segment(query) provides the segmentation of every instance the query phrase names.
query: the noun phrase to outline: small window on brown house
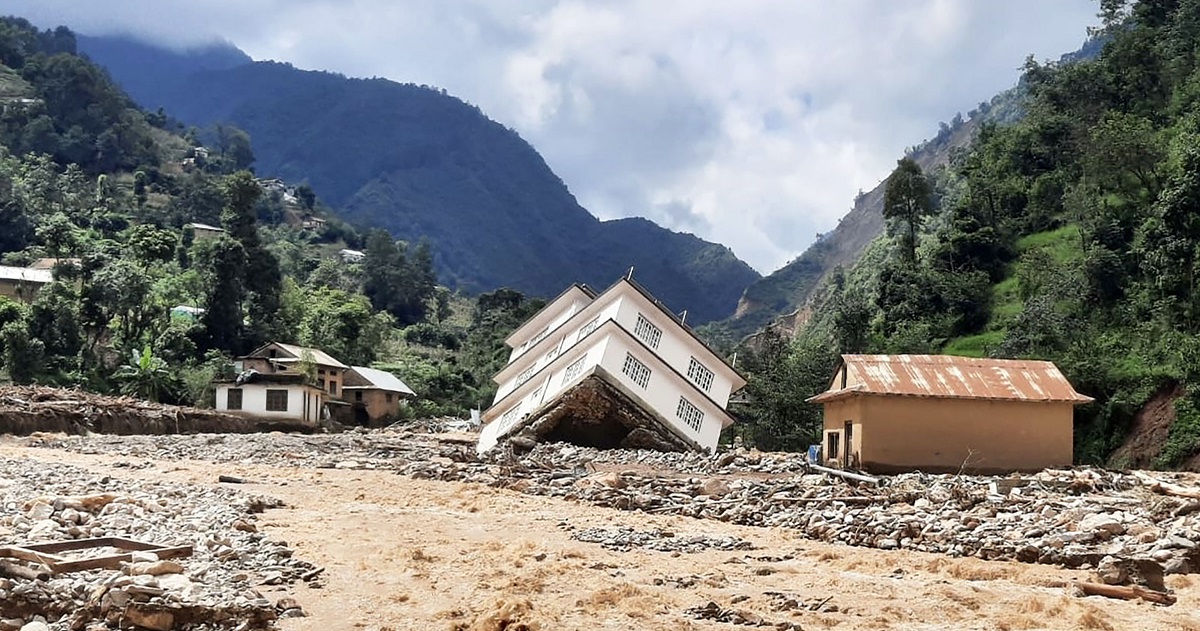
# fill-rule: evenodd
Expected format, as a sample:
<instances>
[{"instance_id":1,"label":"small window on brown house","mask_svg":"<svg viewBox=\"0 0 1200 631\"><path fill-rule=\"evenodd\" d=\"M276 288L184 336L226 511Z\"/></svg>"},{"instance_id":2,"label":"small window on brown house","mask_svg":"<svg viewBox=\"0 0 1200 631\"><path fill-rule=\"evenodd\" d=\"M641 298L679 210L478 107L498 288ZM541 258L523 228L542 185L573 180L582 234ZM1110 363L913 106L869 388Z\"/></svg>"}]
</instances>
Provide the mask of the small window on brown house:
<instances>
[{"instance_id":1,"label":"small window on brown house","mask_svg":"<svg viewBox=\"0 0 1200 631\"><path fill-rule=\"evenodd\" d=\"M286 412L288 409L288 390L282 389L268 389L266 392L266 411L279 411Z\"/></svg>"},{"instance_id":2,"label":"small window on brown house","mask_svg":"<svg viewBox=\"0 0 1200 631\"><path fill-rule=\"evenodd\" d=\"M356 402L361 402L363 399L363 395L361 391L357 391L353 394Z\"/></svg>"},{"instance_id":3,"label":"small window on brown house","mask_svg":"<svg viewBox=\"0 0 1200 631\"><path fill-rule=\"evenodd\" d=\"M243 405L243 390L239 388L235 388L227 390L227 410L241 410Z\"/></svg>"},{"instance_id":4,"label":"small window on brown house","mask_svg":"<svg viewBox=\"0 0 1200 631\"><path fill-rule=\"evenodd\" d=\"M827 436L828 444L826 457L830 459L835 459L839 457L840 453L840 434L837 432L830 432Z\"/></svg>"},{"instance_id":5,"label":"small window on brown house","mask_svg":"<svg viewBox=\"0 0 1200 631\"><path fill-rule=\"evenodd\" d=\"M336 381L329 381L329 394L337 396L337 389L338 385Z\"/></svg>"},{"instance_id":6,"label":"small window on brown house","mask_svg":"<svg viewBox=\"0 0 1200 631\"><path fill-rule=\"evenodd\" d=\"M393 400L393 395L391 392L387 392L386 394L385 392L385 401L390 404Z\"/></svg>"}]
</instances>

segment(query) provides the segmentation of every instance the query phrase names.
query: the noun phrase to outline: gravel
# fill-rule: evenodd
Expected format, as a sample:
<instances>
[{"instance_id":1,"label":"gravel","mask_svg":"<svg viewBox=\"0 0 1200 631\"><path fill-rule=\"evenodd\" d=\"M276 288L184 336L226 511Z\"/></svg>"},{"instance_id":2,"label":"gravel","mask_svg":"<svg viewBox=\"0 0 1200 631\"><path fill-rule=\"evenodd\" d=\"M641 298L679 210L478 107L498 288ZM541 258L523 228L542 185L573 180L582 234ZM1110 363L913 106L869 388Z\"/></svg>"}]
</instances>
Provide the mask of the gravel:
<instances>
[{"instance_id":1,"label":"gravel","mask_svg":"<svg viewBox=\"0 0 1200 631\"><path fill-rule=\"evenodd\" d=\"M310 575L317 567L294 557L288 546L257 532L256 514L280 504L274 499L225 488L184 485L141 478L117 479L67 465L0 458L0 547L95 537L119 537L168 546L193 546L191 556L163 561L147 555L118 569L81 571L57 575L44 582L0 577L0 629L47 623L50 630L116 628L134 623L146 628L188 629L265 628L279 616L301 613L296 603L273 601L258 590L261 585L291 583ZM110 548L62 554L80 558L117 552Z\"/></svg>"},{"instance_id":2,"label":"gravel","mask_svg":"<svg viewBox=\"0 0 1200 631\"><path fill-rule=\"evenodd\" d=\"M383 470L422 479L469 482L620 509L709 519L744 525L793 529L812 539L883 549L900 549L991 559L1046 563L1078 568L1102 568L1100 579L1115 583L1134 582L1161 589L1161 574L1200 572L1200 500L1155 493L1138 475L1088 468L1053 470L1012 478L912 473L882 478L879 487L808 472L802 454L774 454L737 450L711 455L630 450L598 450L562 444L540 444L527 453L475 454L473 434L435 435L409 429L359 430L333 435L245 435L41 437L36 445L114 456L134 467L147 458L257 463L285 466ZM1154 475L1168 483L1177 477L1158 471Z\"/></svg>"}]
</instances>

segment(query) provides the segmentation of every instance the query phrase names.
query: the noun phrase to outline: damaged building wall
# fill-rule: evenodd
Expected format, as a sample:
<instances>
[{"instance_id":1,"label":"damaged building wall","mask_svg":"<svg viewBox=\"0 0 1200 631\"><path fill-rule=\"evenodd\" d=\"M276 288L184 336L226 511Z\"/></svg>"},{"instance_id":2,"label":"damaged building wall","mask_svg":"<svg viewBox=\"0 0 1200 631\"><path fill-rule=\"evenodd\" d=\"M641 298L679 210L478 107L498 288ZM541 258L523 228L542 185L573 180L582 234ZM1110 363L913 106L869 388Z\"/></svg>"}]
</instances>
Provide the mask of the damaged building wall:
<instances>
[{"instance_id":1,"label":"damaged building wall","mask_svg":"<svg viewBox=\"0 0 1200 631\"><path fill-rule=\"evenodd\" d=\"M689 334L681 335L663 335L657 345L653 350L664 362L676 368L680 373L685 374L692 358L702 363L712 375L712 382L705 392L719 406L726 406L734 384L731 380L732 374L719 359L708 357L712 353ZM679 325L674 322L642 295L635 293L623 300L616 318L623 327L636 334L639 316L644 318L664 332L679 329Z\"/></svg>"},{"instance_id":2,"label":"damaged building wall","mask_svg":"<svg viewBox=\"0 0 1200 631\"><path fill-rule=\"evenodd\" d=\"M703 450L699 444L678 434L667 421L651 411L632 393L598 365L568 392L532 415L513 435L511 440L514 444L528 446L538 442L566 442L581 446L601 448L652 449L662 451L684 451Z\"/></svg>"},{"instance_id":3,"label":"damaged building wall","mask_svg":"<svg viewBox=\"0 0 1200 631\"><path fill-rule=\"evenodd\" d=\"M646 412L679 437L703 450L715 450L723 427L732 422L722 408L703 396L680 375L615 323L609 320L591 335L590 342L558 357L547 367L514 390L510 396L487 411L478 449L481 453L493 448L500 438L525 426L542 413L540 409L599 368L603 368L602 377L611 384L627 391Z\"/></svg>"},{"instance_id":4,"label":"damaged building wall","mask_svg":"<svg viewBox=\"0 0 1200 631\"><path fill-rule=\"evenodd\" d=\"M652 409L658 411L677 432L707 449L715 449L723 428L727 423L710 421L717 419L725 419L729 416L712 401L703 396L687 383L685 379L640 343L621 335L612 335L607 345L603 364L621 384L639 397ZM631 356L647 367L650 372L645 384L640 383L623 370L627 356ZM681 397L701 413L701 418L690 426L679 416L681 412Z\"/></svg>"}]
</instances>

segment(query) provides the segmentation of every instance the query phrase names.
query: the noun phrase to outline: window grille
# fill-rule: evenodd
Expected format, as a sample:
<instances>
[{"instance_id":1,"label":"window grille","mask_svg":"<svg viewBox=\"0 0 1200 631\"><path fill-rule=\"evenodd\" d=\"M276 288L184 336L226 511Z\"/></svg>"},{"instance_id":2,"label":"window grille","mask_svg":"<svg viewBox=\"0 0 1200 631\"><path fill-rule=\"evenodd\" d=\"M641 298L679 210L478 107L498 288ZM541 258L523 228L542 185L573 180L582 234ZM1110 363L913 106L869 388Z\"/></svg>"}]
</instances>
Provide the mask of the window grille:
<instances>
[{"instance_id":1,"label":"window grille","mask_svg":"<svg viewBox=\"0 0 1200 631\"><path fill-rule=\"evenodd\" d=\"M687 373L688 378L704 391L710 392L714 376L714 373L697 360L695 357L691 357Z\"/></svg>"},{"instance_id":2,"label":"window grille","mask_svg":"<svg viewBox=\"0 0 1200 631\"><path fill-rule=\"evenodd\" d=\"M528 381L532 378L536 371L537 366L535 365L530 367L518 375L516 380L516 384L518 387Z\"/></svg>"},{"instance_id":3,"label":"window grille","mask_svg":"<svg viewBox=\"0 0 1200 631\"><path fill-rule=\"evenodd\" d=\"M681 396L677 408L677 417L689 427L698 433L701 430L705 413L695 406L685 398Z\"/></svg>"},{"instance_id":4,"label":"window grille","mask_svg":"<svg viewBox=\"0 0 1200 631\"><path fill-rule=\"evenodd\" d=\"M638 337L648 346L653 349L657 349L661 339L662 333L660 329L639 313L634 333Z\"/></svg>"},{"instance_id":5,"label":"window grille","mask_svg":"<svg viewBox=\"0 0 1200 631\"><path fill-rule=\"evenodd\" d=\"M266 411L277 411L286 412L288 409L288 390L282 389L268 389L266 392Z\"/></svg>"},{"instance_id":6,"label":"window grille","mask_svg":"<svg viewBox=\"0 0 1200 631\"><path fill-rule=\"evenodd\" d=\"M568 366L565 371L562 383L565 385L577 377L582 373L585 358L581 358Z\"/></svg>"},{"instance_id":7,"label":"window grille","mask_svg":"<svg viewBox=\"0 0 1200 631\"><path fill-rule=\"evenodd\" d=\"M598 316L586 324L579 330L576 341L581 340L598 328L600 324L600 317Z\"/></svg>"},{"instance_id":8,"label":"window grille","mask_svg":"<svg viewBox=\"0 0 1200 631\"><path fill-rule=\"evenodd\" d=\"M243 410L243 389L238 388L227 390L227 410Z\"/></svg>"},{"instance_id":9,"label":"window grille","mask_svg":"<svg viewBox=\"0 0 1200 631\"><path fill-rule=\"evenodd\" d=\"M627 353L622 371L625 375L629 376L632 381L643 389L647 388L651 370L631 355Z\"/></svg>"}]
</instances>

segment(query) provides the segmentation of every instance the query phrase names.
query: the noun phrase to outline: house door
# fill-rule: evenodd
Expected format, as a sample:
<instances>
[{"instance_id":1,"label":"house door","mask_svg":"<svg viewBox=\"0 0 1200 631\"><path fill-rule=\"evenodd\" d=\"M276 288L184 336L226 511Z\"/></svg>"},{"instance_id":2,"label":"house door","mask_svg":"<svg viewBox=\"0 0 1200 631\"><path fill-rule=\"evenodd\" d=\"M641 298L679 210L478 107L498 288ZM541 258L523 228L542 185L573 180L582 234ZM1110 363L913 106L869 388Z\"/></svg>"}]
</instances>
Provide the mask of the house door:
<instances>
[{"instance_id":1,"label":"house door","mask_svg":"<svg viewBox=\"0 0 1200 631\"><path fill-rule=\"evenodd\" d=\"M835 431L833 432L829 432L827 436L827 453L826 458L831 459L837 459L840 455L839 447L840 439L840 433Z\"/></svg>"},{"instance_id":2,"label":"house door","mask_svg":"<svg viewBox=\"0 0 1200 631\"><path fill-rule=\"evenodd\" d=\"M851 460L853 457L854 452L853 439L853 423L849 420L844 421L844 430L843 434L845 439L846 452L845 465L846 467L853 466Z\"/></svg>"}]
</instances>

